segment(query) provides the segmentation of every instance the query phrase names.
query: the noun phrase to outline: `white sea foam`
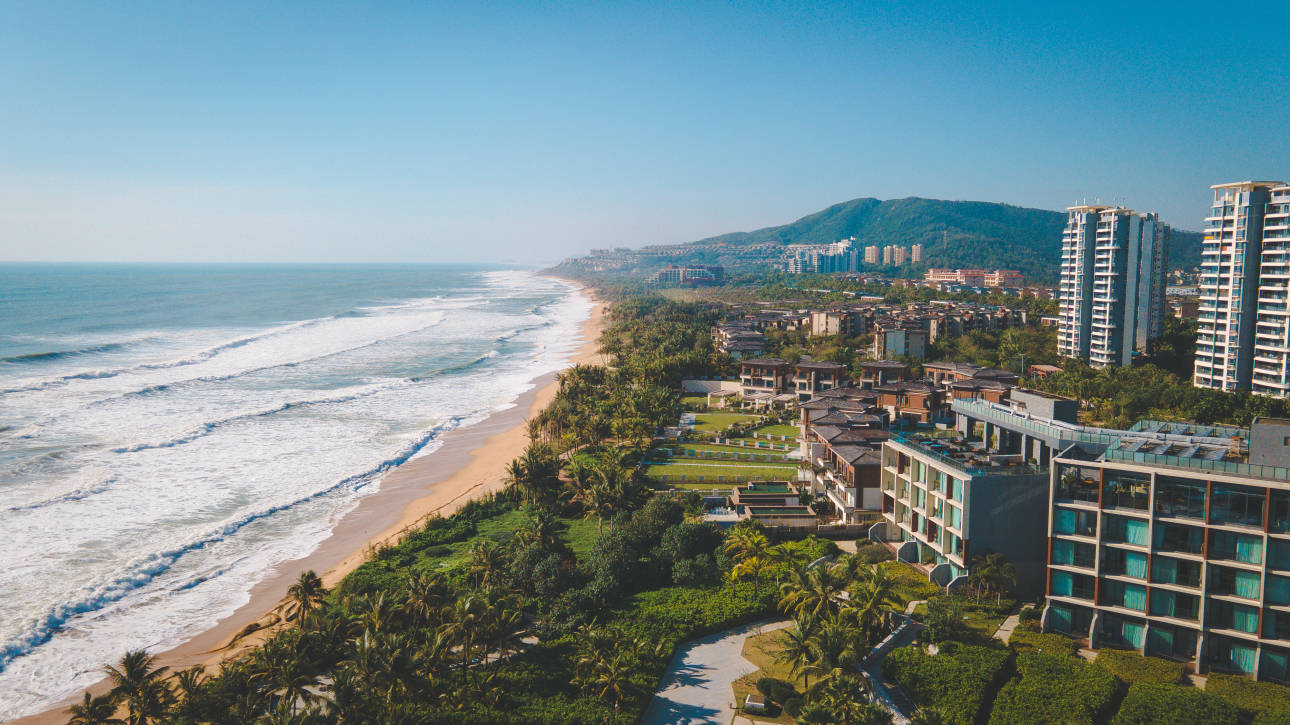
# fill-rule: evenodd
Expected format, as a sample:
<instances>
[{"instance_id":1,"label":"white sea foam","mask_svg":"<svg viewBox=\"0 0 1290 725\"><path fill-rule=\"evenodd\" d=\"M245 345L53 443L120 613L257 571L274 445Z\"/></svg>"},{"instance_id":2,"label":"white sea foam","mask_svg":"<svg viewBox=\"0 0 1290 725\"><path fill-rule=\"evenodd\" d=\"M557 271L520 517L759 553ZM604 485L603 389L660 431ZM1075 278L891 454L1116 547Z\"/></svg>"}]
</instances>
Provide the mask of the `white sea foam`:
<instances>
[{"instance_id":1,"label":"white sea foam","mask_svg":"<svg viewBox=\"0 0 1290 725\"><path fill-rule=\"evenodd\" d=\"M564 366L591 305L564 285L523 272L485 273L477 293L425 297L257 330L174 333L151 349L152 354L108 369L60 371L57 376L33 377L19 362L0 369L0 388L16 391L5 395L3 446L20 452L0 457L0 523L6 532L0 546L0 721L41 710L99 679L100 667L131 648L166 649L203 630L248 601L251 588L276 566L309 554L360 498L377 490L381 474L410 458L436 450L443 431L471 424L514 404L536 377ZM531 300L527 305L505 305L508 300Z\"/></svg>"}]
</instances>

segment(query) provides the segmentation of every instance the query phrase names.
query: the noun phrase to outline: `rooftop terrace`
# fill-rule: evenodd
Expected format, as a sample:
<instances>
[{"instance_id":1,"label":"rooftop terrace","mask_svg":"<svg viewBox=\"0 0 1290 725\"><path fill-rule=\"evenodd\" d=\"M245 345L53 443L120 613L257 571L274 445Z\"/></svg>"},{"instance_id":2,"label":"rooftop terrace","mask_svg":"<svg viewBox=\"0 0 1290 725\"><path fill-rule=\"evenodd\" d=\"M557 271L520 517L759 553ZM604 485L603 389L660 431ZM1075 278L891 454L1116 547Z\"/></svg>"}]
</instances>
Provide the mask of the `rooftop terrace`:
<instances>
[{"instance_id":1,"label":"rooftop terrace","mask_svg":"<svg viewBox=\"0 0 1290 725\"><path fill-rule=\"evenodd\" d=\"M1026 464L1023 455L993 452L982 442L969 440L959 436L951 437L938 437L916 434L892 434L890 440L910 447L969 476L1020 475L1032 475L1046 470Z\"/></svg>"}]
</instances>

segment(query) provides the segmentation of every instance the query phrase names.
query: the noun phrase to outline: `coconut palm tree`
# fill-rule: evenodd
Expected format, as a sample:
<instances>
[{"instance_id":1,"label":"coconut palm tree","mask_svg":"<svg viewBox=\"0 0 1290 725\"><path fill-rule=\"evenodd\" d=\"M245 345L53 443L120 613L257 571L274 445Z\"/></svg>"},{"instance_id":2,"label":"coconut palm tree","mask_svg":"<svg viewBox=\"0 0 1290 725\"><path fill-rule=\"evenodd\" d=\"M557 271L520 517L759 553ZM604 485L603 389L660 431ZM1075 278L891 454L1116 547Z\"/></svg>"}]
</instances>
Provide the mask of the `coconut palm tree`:
<instances>
[{"instance_id":1,"label":"coconut palm tree","mask_svg":"<svg viewBox=\"0 0 1290 725\"><path fill-rule=\"evenodd\" d=\"M449 589L443 574L437 572L429 574L418 572L409 578L405 591L404 609L415 625L426 626L437 622L439 614L447 600Z\"/></svg>"},{"instance_id":2,"label":"coconut palm tree","mask_svg":"<svg viewBox=\"0 0 1290 725\"><path fill-rule=\"evenodd\" d=\"M479 539L472 546L469 553L468 574L473 577L477 586L486 587L495 585L506 570L508 555L505 547L490 539Z\"/></svg>"},{"instance_id":3,"label":"coconut palm tree","mask_svg":"<svg viewBox=\"0 0 1290 725\"><path fill-rule=\"evenodd\" d=\"M852 674L841 674L830 679L814 692L814 701L824 705L832 714L837 725L858 725L869 722L866 716L870 706L870 688L868 682L862 678ZM890 714L886 715L890 723Z\"/></svg>"},{"instance_id":4,"label":"coconut palm tree","mask_svg":"<svg viewBox=\"0 0 1290 725\"><path fill-rule=\"evenodd\" d=\"M71 706L67 711L72 716L68 721L68 725L121 725L124 721L115 717L116 705L112 697L108 695L94 696L88 691L84 693L82 702Z\"/></svg>"},{"instance_id":5,"label":"coconut palm tree","mask_svg":"<svg viewBox=\"0 0 1290 725\"><path fill-rule=\"evenodd\" d=\"M126 722L130 725L145 725L162 717L172 698L170 690L161 679L167 667L154 667L155 658L142 650L127 652L117 666L107 666L104 670L113 687L111 693L115 701L126 703L128 714Z\"/></svg>"},{"instance_id":6,"label":"coconut palm tree","mask_svg":"<svg viewBox=\"0 0 1290 725\"><path fill-rule=\"evenodd\" d=\"M807 616L815 618L822 618L837 612L841 607L844 591L842 585L829 569L818 567L811 568L803 567L790 571L789 580L780 585L781 596L779 607L781 611L800 617Z\"/></svg>"},{"instance_id":7,"label":"coconut palm tree","mask_svg":"<svg viewBox=\"0 0 1290 725\"><path fill-rule=\"evenodd\" d=\"M321 580L314 571L310 570L301 573L297 581L288 588L287 595L288 599L287 608L287 620L293 620L302 619L322 605L325 599L327 592Z\"/></svg>"},{"instance_id":8,"label":"coconut palm tree","mask_svg":"<svg viewBox=\"0 0 1290 725\"><path fill-rule=\"evenodd\" d=\"M818 629L815 617L797 617L793 627L783 630L780 636L781 648L775 655L776 661L788 665L794 677L801 675L804 679L804 690L809 690L810 682L808 669L811 664L813 655L813 640Z\"/></svg>"},{"instance_id":9,"label":"coconut palm tree","mask_svg":"<svg viewBox=\"0 0 1290 725\"><path fill-rule=\"evenodd\" d=\"M603 700L609 700L613 705L615 712L619 711L623 700L632 692L632 683L630 679L633 669L622 653L616 653L611 657L603 659L592 675L592 686L597 697Z\"/></svg>"},{"instance_id":10,"label":"coconut palm tree","mask_svg":"<svg viewBox=\"0 0 1290 725\"><path fill-rule=\"evenodd\" d=\"M823 687L831 680L849 671L861 659L861 652L856 631L845 616L837 614L823 620L811 641L811 663L806 670L818 676L817 687Z\"/></svg>"}]
</instances>

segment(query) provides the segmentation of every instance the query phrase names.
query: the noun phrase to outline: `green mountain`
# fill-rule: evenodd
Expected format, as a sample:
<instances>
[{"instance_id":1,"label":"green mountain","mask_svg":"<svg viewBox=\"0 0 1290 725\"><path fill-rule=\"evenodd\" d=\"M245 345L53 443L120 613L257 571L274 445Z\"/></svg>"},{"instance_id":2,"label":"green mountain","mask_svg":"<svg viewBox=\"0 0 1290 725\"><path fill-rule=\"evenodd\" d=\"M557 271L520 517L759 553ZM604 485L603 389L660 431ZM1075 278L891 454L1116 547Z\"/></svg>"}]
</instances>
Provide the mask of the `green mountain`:
<instances>
[{"instance_id":1,"label":"green mountain","mask_svg":"<svg viewBox=\"0 0 1290 725\"><path fill-rule=\"evenodd\" d=\"M781 246L791 244L823 244L854 237L858 246L893 244L906 247L921 243L924 248L924 263L880 271L915 277L928 267L1015 269L1037 283L1054 283L1057 278L1060 241L1066 213L987 202L937 200L912 197L889 200L861 198L834 205L785 225L721 235L679 245L657 245L638 250L617 250L597 256L568 260L556 268L571 273L638 275L670 263L720 263L733 271L754 269L783 261ZM1168 268L1193 268L1199 264L1201 234L1174 229Z\"/></svg>"},{"instance_id":2,"label":"green mountain","mask_svg":"<svg viewBox=\"0 0 1290 725\"><path fill-rule=\"evenodd\" d=\"M834 205L786 225L717 236L685 244L699 248L764 242L821 244L854 237L858 245L924 245L924 266L1017 269L1032 279L1050 281L1056 279L1058 254L1066 213L989 202L949 201L913 197L889 200L861 198ZM1173 230L1169 268L1199 265L1200 233Z\"/></svg>"}]
</instances>

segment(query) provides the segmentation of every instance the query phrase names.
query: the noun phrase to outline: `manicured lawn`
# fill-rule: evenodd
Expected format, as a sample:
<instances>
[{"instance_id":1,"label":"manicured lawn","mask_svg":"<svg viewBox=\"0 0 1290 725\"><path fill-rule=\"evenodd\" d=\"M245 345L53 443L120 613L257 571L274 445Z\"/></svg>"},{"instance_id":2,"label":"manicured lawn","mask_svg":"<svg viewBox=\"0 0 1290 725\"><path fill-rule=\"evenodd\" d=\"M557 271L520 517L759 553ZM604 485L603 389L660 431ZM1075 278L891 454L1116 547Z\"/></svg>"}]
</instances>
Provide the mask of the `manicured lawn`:
<instances>
[{"instance_id":1,"label":"manicured lawn","mask_svg":"<svg viewBox=\"0 0 1290 725\"><path fill-rule=\"evenodd\" d=\"M754 432L766 435L787 436L791 438L796 438L800 435L800 431L796 426L779 424L773 424L757 428Z\"/></svg>"},{"instance_id":2,"label":"manicured lawn","mask_svg":"<svg viewBox=\"0 0 1290 725\"><path fill-rule=\"evenodd\" d=\"M590 551L598 535L596 518L568 518L562 519L568 526L567 530L561 536L577 556L582 557Z\"/></svg>"},{"instance_id":3,"label":"manicured lawn","mask_svg":"<svg viewBox=\"0 0 1290 725\"><path fill-rule=\"evenodd\" d=\"M721 431L733 424L760 420L760 416L734 413L696 413L694 427L695 431L716 432Z\"/></svg>"},{"instance_id":4,"label":"manicured lawn","mask_svg":"<svg viewBox=\"0 0 1290 725\"><path fill-rule=\"evenodd\" d=\"M757 692L756 684L762 677L773 677L793 683L800 693L804 688L804 678L793 678L790 666L775 661L775 654L782 649L781 638L785 631L781 629L747 637L741 655L760 669L737 679L732 684L735 702L742 703L746 695ZM773 718L743 712L743 716L758 722L765 722L791 724L795 719L782 713Z\"/></svg>"},{"instance_id":5,"label":"manicured lawn","mask_svg":"<svg viewBox=\"0 0 1290 725\"><path fill-rule=\"evenodd\" d=\"M701 409L707 406L707 395L683 395L681 399L682 406L697 408Z\"/></svg>"},{"instance_id":6,"label":"manicured lawn","mask_svg":"<svg viewBox=\"0 0 1290 725\"><path fill-rule=\"evenodd\" d=\"M754 449L738 446L715 444L687 443L667 444L658 447L674 451L684 450L695 451L700 453L707 452L718 454L734 454L736 458L728 460L738 460L737 456L751 454L773 456L770 460L783 460L784 452L776 452L766 449Z\"/></svg>"},{"instance_id":7,"label":"manicured lawn","mask_svg":"<svg viewBox=\"0 0 1290 725\"><path fill-rule=\"evenodd\" d=\"M795 480L797 473L796 466L786 465L776 466L757 463L729 463L720 465L702 464L669 463L647 465L644 472L647 477L661 483L665 483L670 487L710 487L718 483L735 483L737 478L744 481L757 480ZM685 476L685 481L680 480L680 476Z\"/></svg>"}]
</instances>

